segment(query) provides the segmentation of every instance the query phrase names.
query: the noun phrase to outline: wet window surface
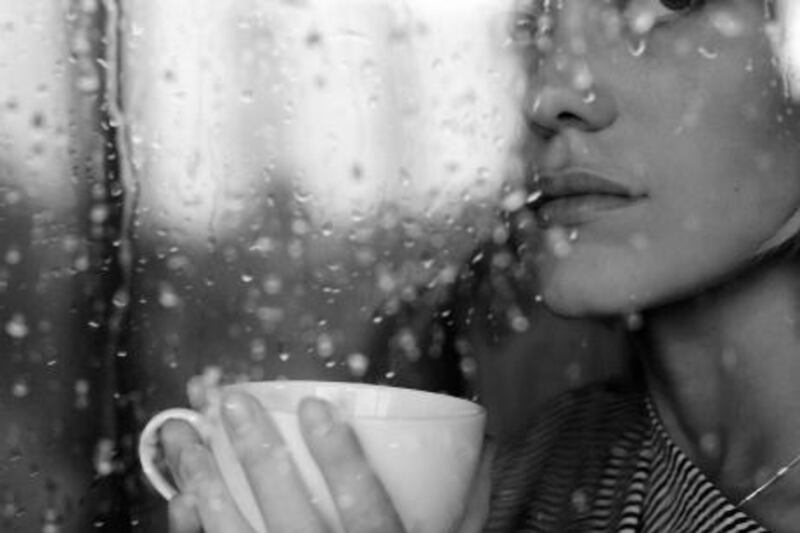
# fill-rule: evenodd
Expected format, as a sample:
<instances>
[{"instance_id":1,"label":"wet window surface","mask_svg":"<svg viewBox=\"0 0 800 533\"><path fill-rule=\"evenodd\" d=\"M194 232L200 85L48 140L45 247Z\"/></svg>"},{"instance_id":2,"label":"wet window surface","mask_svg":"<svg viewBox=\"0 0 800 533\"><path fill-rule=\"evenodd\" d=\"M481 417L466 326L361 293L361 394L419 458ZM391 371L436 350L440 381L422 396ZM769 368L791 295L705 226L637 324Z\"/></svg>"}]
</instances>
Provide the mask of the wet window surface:
<instances>
[{"instance_id":1,"label":"wet window surface","mask_svg":"<svg viewBox=\"0 0 800 533\"><path fill-rule=\"evenodd\" d=\"M152 414L169 406L200 404L207 387L239 381L310 379L380 383L444 392L481 401L490 411L490 430L502 439L520 434L542 403L564 390L609 377L639 378L623 334L641 328L641 315L631 312L621 323L557 317L545 308L535 261L543 248L566 257L581 240L580 231L543 232L530 207L544 194L526 182L531 170L523 138L533 129L547 139L552 125L535 117L543 101L529 98L531 85L553 73L538 57L549 52L551 1L531 2L526 16L517 0L455 2L426 0L266 1L0 0L0 239L0 532L166 531L164 504L142 477L136 456L137 434ZM656 33L673 14L659 1L633 0L606 22L628 56L656 62L667 46ZM583 104L604 103L591 70L576 67L566 84L585 93ZM785 33L779 54L787 92L797 91L791 28L776 28ZM676 112L671 134L694 128L708 101L700 98ZM720 51L709 45L677 40L672 45L713 68ZM744 157L758 170L777 164L766 148ZM733 39L742 30L722 13L713 26ZM752 121L772 109L745 106L730 112ZM686 232L701 231L704 221L687 214L679 222ZM630 236L630 247L646 251L651 241L645 231ZM784 108L768 121L778 129L794 119ZM618 158L639 169L638 153L625 152ZM657 90L661 81L642 75L641 83ZM637 96L625 94L615 103L637 105ZM794 16L792 4L781 5L787 19ZM577 41L565 61L585 44Z\"/></svg>"}]
</instances>

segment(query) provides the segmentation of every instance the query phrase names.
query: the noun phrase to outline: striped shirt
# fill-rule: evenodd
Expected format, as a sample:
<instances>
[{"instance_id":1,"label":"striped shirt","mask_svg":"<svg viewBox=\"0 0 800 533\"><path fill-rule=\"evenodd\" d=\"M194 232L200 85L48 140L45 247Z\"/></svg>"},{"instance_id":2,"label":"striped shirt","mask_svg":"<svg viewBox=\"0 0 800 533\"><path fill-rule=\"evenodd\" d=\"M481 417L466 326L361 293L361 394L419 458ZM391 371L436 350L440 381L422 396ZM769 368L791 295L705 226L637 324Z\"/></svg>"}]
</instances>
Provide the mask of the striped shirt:
<instances>
[{"instance_id":1,"label":"striped shirt","mask_svg":"<svg viewBox=\"0 0 800 533\"><path fill-rule=\"evenodd\" d=\"M523 532L712 533L767 532L764 528L743 513L722 494L670 439L645 393L628 391L609 384L589 387L563 395L543 415L522 440L499 451L495 467L492 509L485 532Z\"/></svg>"}]
</instances>

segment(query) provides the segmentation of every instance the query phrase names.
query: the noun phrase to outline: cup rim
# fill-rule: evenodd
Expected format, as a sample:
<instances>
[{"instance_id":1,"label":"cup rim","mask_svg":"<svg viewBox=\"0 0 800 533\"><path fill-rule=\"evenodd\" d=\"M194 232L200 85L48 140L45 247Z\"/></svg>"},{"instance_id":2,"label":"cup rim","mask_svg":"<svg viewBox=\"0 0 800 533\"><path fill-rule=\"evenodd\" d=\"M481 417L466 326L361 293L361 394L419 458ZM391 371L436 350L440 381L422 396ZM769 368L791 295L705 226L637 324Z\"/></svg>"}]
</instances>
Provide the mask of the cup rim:
<instances>
[{"instance_id":1,"label":"cup rim","mask_svg":"<svg viewBox=\"0 0 800 533\"><path fill-rule=\"evenodd\" d=\"M435 397L437 401L443 401L442 397L451 403L458 404L464 408L464 412L458 412L450 414L415 416L390 416L391 421L437 422L446 420L480 418L486 415L485 407L471 400L443 393L438 393L405 387L399 387L383 384L375 384L356 382L316 380L299 380L287 379L280 380L243 381L222 386L222 394L229 390L240 390L248 393L248 387L268 385L278 387L282 386L293 387L310 387L322 385L340 386L356 389L387 390L431 398ZM385 421L389 418L375 415L359 415L354 417L360 421ZM273 409L276 413L287 414L296 414L290 409L279 407ZM310 397L310 394L303 397Z\"/></svg>"}]
</instances>

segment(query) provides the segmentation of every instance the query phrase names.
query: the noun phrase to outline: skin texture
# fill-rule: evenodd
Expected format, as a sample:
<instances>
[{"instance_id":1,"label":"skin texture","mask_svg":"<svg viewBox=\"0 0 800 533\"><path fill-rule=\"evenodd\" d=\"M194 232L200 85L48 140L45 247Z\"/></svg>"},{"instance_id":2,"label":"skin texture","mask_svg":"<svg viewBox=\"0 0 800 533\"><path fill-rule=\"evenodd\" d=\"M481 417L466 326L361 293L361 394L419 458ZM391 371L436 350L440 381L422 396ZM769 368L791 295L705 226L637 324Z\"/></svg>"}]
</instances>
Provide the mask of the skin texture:
<instances>
[{"instance_id":1,"label":"skin texture","mask_svg":"<svg viewBox=\"0 0 800 533\"><path fill-rule=\"evenodd\" d=\"M529 138L524 150L534 171L545 174L573 167L591 170L642 195L642 200L622 209L585 215L574 227L545 226L550 246L537 260L545 303L564 316L608 316L638 312L636 339L652 398L671 437L732 502L737 502L800 453L800 356L800 263L784 251L761 256L755 252L781 229L800 204L800 168L796 103L788 100L770 40L762 2L745 0L708 0L639 36L609 33L608 27L638 10L665 13L658 1L600 2L565 0L557 11L547 47L530 49ZM772 532L794 532L800 520L800 470L794 470L744 509ZM564 234L578 237L565 245Z\"/></svg>"},{"instance_id":2,"label":"skin texture","mask_svg":"<svg viewBox=\"0 0 800 533\"><path fill-rule=\"evenodd\" d=\"M523 152L532 156L531 167L545 175L575 168L591 170L645 197L629 207L595 214L589 221L565 229L578 231L567 254L543 253L538 264L545 300L554 311L570 316L621 313L644 309L685 297L721 281L754 259L755 252L794 212L800 202L800 157L796 106L786 100L780 72L773 65L773 54L760 3L744 0L707 2L704 8L673 17L657 0L631 1L627 10L609 7L606 2L564 2L552 34L553 48L545 54L531 51L531 80L529 123L533 134ZM664 20L642 37L616 35L608 30L610 18L631 18L649 10ZM592 82L588 89L577 86L575 80L588 74ZM552 243L565 228L548 227ZM739 28L735 36L725 34L730 24ZM645 46L637 56L630 50Z\"/></svg>"}]
</instances>

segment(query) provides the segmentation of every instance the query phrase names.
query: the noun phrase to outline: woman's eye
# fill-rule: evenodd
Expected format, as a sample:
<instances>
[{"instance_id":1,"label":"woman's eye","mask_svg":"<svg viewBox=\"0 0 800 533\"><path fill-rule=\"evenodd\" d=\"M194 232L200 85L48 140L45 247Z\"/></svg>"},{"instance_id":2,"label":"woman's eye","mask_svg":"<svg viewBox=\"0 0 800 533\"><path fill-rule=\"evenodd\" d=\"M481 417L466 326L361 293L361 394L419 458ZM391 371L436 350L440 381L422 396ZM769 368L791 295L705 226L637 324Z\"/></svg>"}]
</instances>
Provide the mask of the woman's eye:
<instances>
[{"instance_id":1,"label":"woman's eye","mask_svg":"<svg viewBox=\"0 0 800 533\"><path fill-rule=\"evenodd\" d=\"M635 33L642 34L646 33L658 26L665 25L697 10L704 4L705 0L629 0L624 11L629 24Z\"/></svg>"},{"instance_id":2,"label":"woman's eye","mask_svg":"<svg viewBox=\"0 0 800 533\"><path fill-rule=\"evenodd\" d=\"M696 0L660 0L660 3L667 9L673 11L683 11L693 7L693 5L697 3Z\"/></svg>"}]
</instances>

